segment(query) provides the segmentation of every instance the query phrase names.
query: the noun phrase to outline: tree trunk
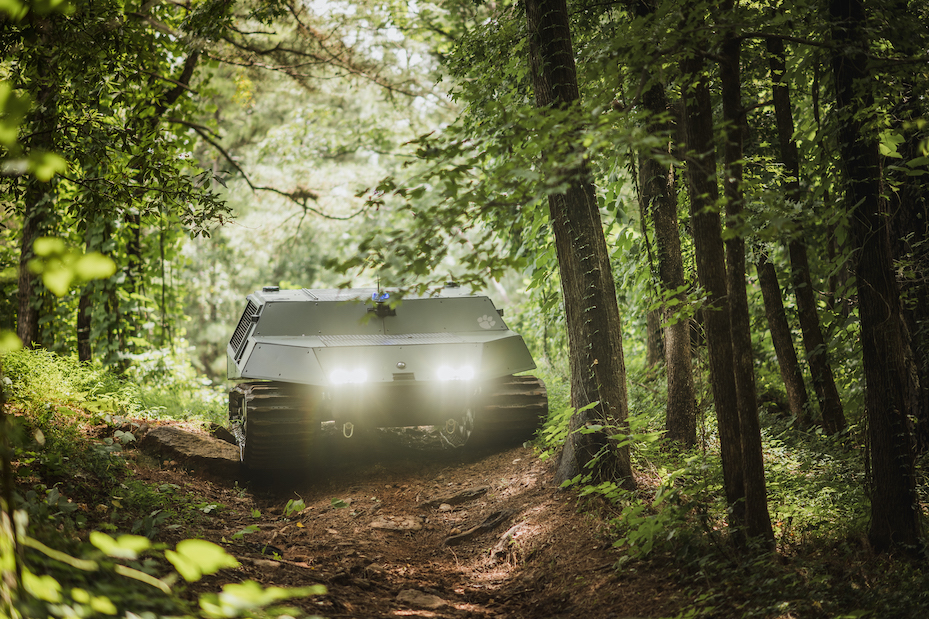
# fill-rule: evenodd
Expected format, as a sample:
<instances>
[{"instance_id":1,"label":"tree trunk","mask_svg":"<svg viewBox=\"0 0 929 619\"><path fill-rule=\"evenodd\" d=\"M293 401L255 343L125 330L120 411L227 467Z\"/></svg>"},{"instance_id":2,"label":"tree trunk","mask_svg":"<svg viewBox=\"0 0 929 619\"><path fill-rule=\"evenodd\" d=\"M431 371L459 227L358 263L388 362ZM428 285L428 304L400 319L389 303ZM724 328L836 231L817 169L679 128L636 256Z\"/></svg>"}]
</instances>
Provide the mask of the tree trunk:
<instances>
[{"instance_id":1,"label":"tree trunk","mask_svg":"<svg viewBox=\"0 0 929 619\"><path fill-rule=\"evenodd\" d=\"M664 360L663 342L663 338L661 326L661 316L658 310L646 311L646 367L652 368L660 363Z\"/></svg>"},{"instance_id":2,"label":"tree trunk","mask_svg":"<svg viewBox=\"0 0 929 619\"><path fill-rule=\"evenodd\" d=\"M799 237L788 242L792 279L797 305L797 311L813 384L818 399L824 431L833 434L844 429L846 425L843 408L834 379L828 356L828 349L821 330L805 241Z\"/></svg>"},{"instance_id":3,"label":"tree trunk","mask_svg":"<svg viewBox=\"0 0 929 619\"><path fill-rule=\"evenodd\" d=\"M746 504L746 531L749 537L766 539L773 546L774 536L768 509L761 436L757 405L749 309L745 277L745 242L742 236L743 204L744 200L741 187L743 176L743 133L745 129L744 110L741 103L741 84L740 69L741 41L733 31L726 31L722 45L720 67L723 115L726 126L726 135L724 148L725 170L723 183L729 232L729 237L725 244L734 370L741 435ZM732 1L723 3L723 11L732 10Z\"/></svg>"},{"instance_id":4,"label":"tree trunk","mask_svg":"<svg viewBox=\"0 0 929 619\"><path fill-rule=\"evenodd\" d=\"M19 263L18 290L17 333L25 348L33 348L39 339L39 302L36 289L38 282L28 267L28 262L34 257L33 244L40 235L39 230L40 212L35 203L41 192L27 190L25 197L25 211L21 233L21 239ZM31 178L26 182L37 187L41 183L37 179Z\"/></svg>"},{"instance_id":5,"label":"tree trunk","mask_svg":"<svg viewBox=\"0 0 929 619\"><path fill-rule=\"evenodd\" d=\"M560 457L557 473L558 481L571 479L592 465L594 478L601 480L621 480L628 486L634 484L628 447L615 450L605 432L581 433L575 431L592 422L624 427L628 415L621 324L613 278L595 194L587 169L576 169L569 175L571 181L566 193L549 195L549 204L565 302L572 381L572 404L578 411L571 417L570 434ZM526 0L526 9L530 46L530 64L537 104L540 108L570 105L580 100L565 0ZM600 451L603 457L593 462ZM580 410L596 402L593 408Z\"/></svg>"},{"instance_id":6,"label":"tree trunk","mask_svg":"<svg viewBox=\"0 0 929 619\"><path fill-rule=\"evenodd\" d=\"M89 362L92 358L91 331L92 325L92 320L90 311L92 307L90 295L91 295L91 285L86 285L83 289L79 299L76 322L77 350L79 360L83 362Z\"/></svg>"},{"instance_id":7,"label":"tree trunk","mask_svg":"<svg viewBox=\"0 0 929 619\"><path fill-rule=\"evenodd\" d=\"M726 498L729 509L729 525L740 530L745 523L745 489L742 463L741 430L734 374L726 268L720 218L717 208L719 193L716 181L716 163L713 136L712 105L702 58L694 55L680 63L684 83L693 85L682 90L688 157L686 168L691 206L691 215L698 277L708 296L704 318L709 368L717 418Z\"/></svg>"},{"instance_id":8,"label":"tree trunk","mask_svg":"<svg viewBox=\"0 0 929 619\"><path fill-rule=\"evenodd\" d=\"M865 132L872 119L873 94L867 90L869 83L864 7L860 0L830 0L831 29L837 50L832 60L836 86L837 111L840 115L839 133L841 152L846 171L846 202L849 208L853 237L857 247L856 274L869 432L871 473L871 517L869 540L877 552L893 549L917 552L920 542L920 512L915 491L914 461L907 422L904 344L901 329L899 296L893 270L885 202L881 198L880 163L877 139Z\"/></svg>"},{"instance_id":9,"label":"tree trunk","mask_svg":"<svg viewBox=\"0 0 929 619\"><path fill-rule=\"evenodd\" d=\"M806 241L801 238L792 238L788 244L791 267L791 279L797 304L798 315L814 387L818 400L824 429L831 434L844 429L846 425L843 408L835 383L820 323L808 259ZM785 79L786 68L784 43L781 39L769 38L766 42L772 79L772 89L781 159L787 173L786 193L789 200L799 203L804 199L800 184L800 170L798 149L794 137L794 126L790 101L789 87Z\"/></svg>"},{"instance_id":10,"label":"tree trunk","mask_svg":"<svg viewBox=\"0 0 929 619\"><path fill-rule=\"evenodd\" d=\"M677 197L674 185L673 168L663 164L651 153L643 152L640 157L640 183L644 213L650 213L654 222L658 259L658 268L662 291L682 290L673 297L682 304L686 302L685 282L677 214ZM689 327L689 319L675 316L675 308L663 307L661 319L667 325L664 329L664 357L666 362L667 382L666 440L686 448L696 445L696 410ZM652 86L643 96L645 107L657 118L667 113L669 109L663 85L659 83ZM651 134L673 136L673 126L668 122L652 121L649 128ZM666 146L661 152L667 157L668 151Z\"/></svg>"},{"instance_id":11,"label":"tree trunk","mask_svg":"<svg viewBox=\"0 0 929 619\"><path fill-rule=\"evenodd\" d=\"M25 178L24 205L19 264L18 293L17 334L25 347L31 348L40 341L39 324L41 296L44 292L44 287L28 268L28 262L34 257L33 244L47 229L50 214L54 204L53 186L30 175ZM34 28L38 35L36 53L29 55L37 80L33 110L26 122L31 136L24 145L27 151L54 151L54 137L57 126L57 88L53 59L48 52L40 51L51 49L50 41L55 37L54 18L34 19Z\"/></svg>"},{"instance_id":12,"label":"tree trunk","mask_svg":"<svg viewBox=\"0 0 929 619\"><path fill-rule=\"evenodd\" d=\"M807 427L810 422L808 411L809 399L783 303L781 290L774 266L762 254L756 265L770 334L777 358L780 372L787 396L790 412L801 427Z\"/></svg>"},{"instance_id":13,"label":"tree trunk","mask_svg":"<svg viewBox=\"0 0 929 619\"><path fill-rule=\"evenodd\" d=\"M900 190L890 193L891 204L891 241L894 262L903 265L903 273L898 275L902 304L901 309L909 342L907 364L914 379L910 381L910 406L915 422L914 435L916 452L920 455L929 451L929 284L929 246L926 241L929 237L929 175L911 176L904 170L896 169L887 173L898 185ZM929 109L911 73L901 76L901 97L889 117L895 120L895 130L906 138L897 148L904 164L922 156L922 143L928 132L916 129L920 119L929 117ZM920 22L904 1L895 6L887 32L895 50L903 56L916 57L923 51L912 34L914 25Z\"/></svg>"}]
</instances>

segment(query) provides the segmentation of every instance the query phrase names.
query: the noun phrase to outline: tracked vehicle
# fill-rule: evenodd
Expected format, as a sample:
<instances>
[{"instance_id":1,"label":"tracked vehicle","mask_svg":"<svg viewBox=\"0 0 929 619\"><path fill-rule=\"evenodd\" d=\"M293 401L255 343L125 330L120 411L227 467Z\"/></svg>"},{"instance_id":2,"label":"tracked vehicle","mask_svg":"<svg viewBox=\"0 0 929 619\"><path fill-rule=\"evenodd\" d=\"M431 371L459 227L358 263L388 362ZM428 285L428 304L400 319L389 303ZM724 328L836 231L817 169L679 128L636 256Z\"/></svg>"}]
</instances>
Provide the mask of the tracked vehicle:
<instances>
[{"instance_id":1,"label":"tracked vehicle","mask_svg":"<svg viewBox=\"0 0 929 619\"><path fill-rule=\"evenodd\" d=\"M227 347L229 379L240 381L229 393L229 416L238 438L243 462L252 471L294 470L310 466L322 422L334 422L339 435L349 440L366 429L409 426L439 426L443 440L455 447L524 440L532 436L548 412L545 385L535 377L517 374L536 367L522 338L508 328L489 297L469 294L450 284L435 296L404 297L398 305L391 302L390 293L375 289L289 290L267 287L248 296L246 306Z\"/></svg>"}]
</instances>

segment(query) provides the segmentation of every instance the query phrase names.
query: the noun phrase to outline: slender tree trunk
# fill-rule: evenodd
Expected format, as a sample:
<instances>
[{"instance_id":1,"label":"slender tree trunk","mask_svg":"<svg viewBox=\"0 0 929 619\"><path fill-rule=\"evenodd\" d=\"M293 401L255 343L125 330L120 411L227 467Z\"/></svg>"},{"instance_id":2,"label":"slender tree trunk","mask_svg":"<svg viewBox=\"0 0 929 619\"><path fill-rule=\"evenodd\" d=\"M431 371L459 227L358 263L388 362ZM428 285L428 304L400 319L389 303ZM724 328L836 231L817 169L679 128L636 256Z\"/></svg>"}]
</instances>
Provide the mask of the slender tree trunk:
<instances>
[{"instance_id":1,"label":"slender tree trunk","mask_svg":"<svg viewBox=\"0 0 929 619\"><path fill-rule=\"evenodd\" d=\"M26 348L33 348L39 339L39 302L36 289L37 285L36 279L28 267L28 262L34 257L33 244L39 236L39 222L41 217L34 203L37 198L37 192L27 190L25 198L26 202L26 207L21 234L18 283L17 335L23 343ZM29 179L29 184L39 184L37 179Z\"/></svg>"},{"instance_id":2,"label":"slender tree trunk","mask_svg":"<svg viewBox=\"0 0 929 619\"><path fill-rule=\"evenodd\" d=\"M762 255L756 264L770 334L777 358L780 372L787 396L790 412L802 428L808 426L810 421L808 411L809 399L783 303L782 293L774 266Z\"/></svg>"},{"instance_id":3,"label":"slender tree trunk","mask_svg":"<svg viewBox=\"0 0 929 619\"><path fill-rule=\"evenodd\" d=\"M17 334L25 347L31 348L40 342L39 319L44 287L28 268L28 262L34 257L33 246L36 239L42 236L47 228L54 203L53 186L30 175L25 180L23 223L21 229L18 288ZM35 104L27 123L31 136L25 145L28 151L54 151L54 137L57 126L57 87L54 69L54 60L45 50L51 49L50 41L55 37L55 21L52 17L38 18L31 14L29 18L38 37L36 53L30 56L38 83L35 93Z\"/></svg>"},{"instance_id":4,"label":"slender tree trunk","mask_svg":"<svg viewBox=\"0 0 929 619\"><path fill-rule=\"evenodd\" d=\"M83 362L91 361L92 357L91 334L92 323L91 312L91 285L85 285L79 298L76 322L77 348L78 356L79 360Z\"/></svg>"},{"instance_id":5,"label":"slender tree trunk","mask_svg":"<svg viewBox=\"0 0 929 619\"><path fill-rule=\"evenodd\" d=\"M819 404L824 431L833 435L847 427L843 408L834 379L828 354L828 349L821 329L805 240L795 238L788 242L788 252L790 257L792 281L797 305L797 311L813 384Z\"/></svg>"},{"instance_id":6,"label":"slender tree trunk","mask_svg":"<svg viewBox=\"0 0 929 619\"><path fill-rule=\"evenodd\" d=\"M125 227L129 235L126 247L127 262L125 268L126 283L123 287L131 294L145 295L145 270L143 224L141 213L136 209L129 209L125 216ZM195 50L188 55L176 79L172 80L173 86L164 92L160 98L154 101L154 113L142 121L139 131L146 132L157 135L158 126L164 119L165 114L185 93L189 92L189 85L199 60L200 52ZM147 310L140 301L133 299L129 307L123 307L121 314L125 321L121 328L121 338L120 347L124 350L130 347L131 338L138 335L142 323L147 321L148 317L142 313Z\"/></svg>"},{"instance_id":7,"label":"slender tree trunk","mask_svg":"<svg viewBox=\"0 0 929 619\"><path fill-rule=\"evenodd\" d=\"M691 206L691 223L693 231L698 277L708 296L704 318L710 376L717 418L726 497L729 508L729 525L740 531L745 523L745 489L742 465L741 429L735 381L726 267L720 217L717 207L719 192L716 180L716 164L713 134L712 105L702 58L696 55L682 61L681 71L685 84L693 85L682 90L688 157L686 169Z\"/></svg>"},{"instance_id":8,"label":"slender tree trunk","mask_svg":"<svg viewBox=\"0 0 929 619\"><path fill-rule=\"evenodd\" d=\"M741 187L743 176L743 133L745 129L744 110L741 103L741 84L740 69L741 41L733 31L727 31L723 40L720 65L723 115L726 126L726 138L723 150L725 159L724 190L730 238L725 242L727 275L731 319L731 331L734 367L741 435L746 504L746 531L749 537L766 539L773 544L774 536L768 509L761 436L757 405L750 321L745 274L745 243L742 235L743 207L744 200ZM723 4L723 11L732 11L732 1Z\"/></svg>"},{"instance_id":9,"label":"slender tree trunk","mask_svg":"<svg viewBox=\"0 0 929 619\"><path fill-rule=\"evenodd\" d=\"M621 324L611 267L593 185L586 169L570 170L570 183L566 193L549 195L549 205L561 275L566 311L572 379L572 404L577 410L570 422L571 433L559 460L557 476L560 480L570 479L583 471L603 449L606 456L599 461L592 472L597 480L620 479L627 485L634 484L628 448L614 449L605 433L575 433L590 421L624 426L628 415ZM580 100L565 0L525 0L530 45L531 68L537 105L541 108L570 105ZM584 411L579 409L599 401L595 407Z\"/></svg>"},{"instance_id":10,"label":"slender tree trunk","mask_svg":"<svg viewBox=\"0 0 929 619\"><path fill-rule=\"evenodd\" d=\"M644 153L640 157L640 183L644 213L650 213L654 223L658 260L658 271L662 291L682 290L673 297L682 303L686 303L685 281L677 215L677 197L674 185L673 169L656 158L657 153ZM663 322L667 325L664 329L664 354L667 376L666 440L691 449L696 443L696 410L689 327L689 319L675 316L675 308L661 308ZM643 96L643 102L654 118L662 118L670 109L661 83L652 86ZM649 123L652 134L672 136L674 127L666 121L658 120ZM666 146L660 153L667 157L669 153Z\"/></svg>"},{"instance_id":11,"label":"slender tree trunk","mask_svg":"<svg viewBox=\"0 0 929 619\"><path fill-rule=\"evenodd\" d=\"M920 512L915 491L914 462L907 422L904 344L901 329L899 294L894 276L885 204L881 197L880 162L877 139L865 133L873 105L873 96L870 90L864 8L861 0L831 0L829 7L836 52L833 58L841 151L846 173L846 202L850 211L853 237L857 247L856 274L869 432L871 468L871 517L869 540L877 552L896 548L916 553L920 543Z\"/></svg>"},{"instance_id":12,"label":"slender tree trunk","mask_svg":"<svg viewBox=\"0 0 929 619\"><path fill-rule=\"evenodd\" d=\"M660 363L664 360L663 337L661 326L661 316L658 310L646 311L646 329L647 333L646 350L646 367L652 368Z\"/></svg>"},{"instance_id":13,"label":"slender tree trunk","mask_svg":"<svg viewBox=\"0 0 929 619\"><path fill-rule=\"evenodd\" d=\"M829 433L835 433L845 428L846 424L842 404L835 383L820 323L810 270L806 243L803 238L795 237L788 242L788 249L792 268L791 279L796 299L798 315L815 391L818 399L824 429ZM788 200L800 202L804 199L800 183L800 169L798 149L793 137L794 127L790 99L789 87L786 81L785 45L781 39L769 38L766 42L772 79L772 90L781 156L788 178L786 186Z\"/></svg>"}]
</instances>

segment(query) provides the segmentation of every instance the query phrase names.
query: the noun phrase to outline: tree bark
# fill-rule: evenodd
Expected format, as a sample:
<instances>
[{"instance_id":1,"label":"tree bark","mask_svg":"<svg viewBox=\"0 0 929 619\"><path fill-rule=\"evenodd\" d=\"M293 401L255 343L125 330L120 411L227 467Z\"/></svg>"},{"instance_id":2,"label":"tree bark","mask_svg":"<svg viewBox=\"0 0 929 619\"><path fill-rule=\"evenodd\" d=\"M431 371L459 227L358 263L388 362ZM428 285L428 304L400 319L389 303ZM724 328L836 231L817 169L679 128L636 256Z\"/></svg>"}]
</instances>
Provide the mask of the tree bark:
<instances>
[{"instance_id":1,"label":"tree bark","mask_svg":"<svg viewBox=\"0 0 929 619\"><path fill-rule=\"evenodd\" d=\"M702 57L694 55L681 62L681 71L684 83L692 85L682 90L688 158L686 168L691 206L691 215L698 277L708 296L704 318L710 376L717 418L726 498L729 509L729 525L740 531L745 523L745 489L742 462L741 429L735 381L725 258L718 207L719 192L716 180L716 162L713 135L712 104Z\"/></svg>"},{"instance_id":2,"label":"tree bark","mask_svg":"<svg viewBox=\"0 0 929 619\"><path fill-rule=\"evenodd\" d=\"M40 208L35 204L43 194L39 191L26 191L25 198L25 210L21 232L18 284L17 334L25 348L33 348L39 339L39 302L36 289L38 282L28 267L28 262L34 257L33 244L39 236ZM34 178L27 181L30 185L37 185L41 182Z\"/></svg>"},{"instance_id":3,"label":"tree bark","mask_svg":"<svg viewBox=\"0 0 929 619\"><path fill-rule=\"evenodd\" d=\"M640 157L639 183L643 205L643 212L651 215L654 223L658 260L658 273L662 291L680 291L673 298L682 305L687 302L684 273L677 214L677 197L674 185L673 168L660 162L656 155L668 156L670 143L658 153L643 152ZM666 440L688 449L696 445L696 409L689 326L689 318L675 317L676 307L662 307L661 319L664 324L664 354L667 376ZM643 95L643 104L653 114L649 129L652 134L674 136L672 123L662 120L670 112L663 84L656 83Z\"/></svg>"},{"instance_id":4,"label":"tree bark","mask_svg":"<svg viewBox=\"0 0 929 619\"><path fill-rule=\"evenodd\" d=\"M768 510L761 436L757 405L749 309L745 276L745 245L742 229L744 199L741 186L743 175L743 133L747 127L741 100L741 78L740 74L741 40L733 30L726 30L722 44L720 66L723 116L726 128L723 183L729 232L729 238L725 241L727 277L731 318L731 330L734 372L740 425L746 504L746 532L749 537L766 539L773 548L774 535ZM727 12L733 9L732 1L726 1L722 8Z\"/></svg>"},{"instance_id":5,"label":"tree bark","mask_svg":"<svg viewBox=\"0 0 929 619\"><path fill-rule=\"evenodd\" d=\"M871 122L873 95L870 91L864 7L860 0L830 0L831 35L836 43L832 62L835 79L841 153L846 173L846 202L849 209L853 236L857 247L856 274L869 432L871 475L871 520L868 539L877 552L896 549L917 553L920 542L920 512L915 491L914 461L907 424L906 385L903 336L901 330L900 301L893 268L885 202L881 197L880 162L877 138L866 133L866 126Z\"/></svg>"},{"instance_id":6,"label":"tree bark","mask_svg":"<svg viewBox=\"0 0 929 619\"><path fill-rule=\"evenodd\" d=\"M652 368L660 363L664 360L663 337L661 326L661 315L658 310L646 311L646 367Z\"/></svg>"},{"instance_id":7,"label":"tree bark","mask_svg":"<svg viewBox=\"0 0 929 619\"><path fill-rule=\"evenodd\" d=\"M900 189L890 193L892 218L890 222L893 260L903 266L897 278L902 300L901 309L909 345L907 358L908 372L913 378L910 382L910 407L915 420L914 435L916 453L922 454L929 451L929 284L929 243L929 175L913 176L898 168L887 173ZM895 120L895 130L906 138L898 147L902 162L907 163L923 155L921 145L927 134L925 129L921 131L916 128L920 119L929 117L929 109L912 74L903 74L901 78L901 92L898 101L889 117ZM897 2L887 28L888 37L897 52L905 57L915 57L924 52L913 32L914 26L920 22L905 2Z\"/></svg>"},{"instance_id":8,"label":"tree bark","mask_svg":"<svg viewBox=\"0 0 929 619\"><path fill-rule=\"evenodd\" d=\"M24 207L21 230L18 287L17 334L25 347L31 348L40 342L39 322L41 301L44 287L28 268L28 263L34 256L33 249L34 241L45 233L50 211L53 207L54 194L52 185L30 175L25 178ZM37 18L31 14L29 18L38 37L35 53L29 56L37 83L34 89L35 103L27 123L31 136L24 145L27 151L54 151L54 134L57 128L57 87L54 69L54 60L48 52L55 35L55 22L53 17Z\"/></svg>"},{"instance_id":9,"label":"tree bark","mask_svg":"<svg viewBox=\"0 0 929 619\"><path fill-rule=\"evenodd\" d=\"M843 407L835 383L819 318L810 270L806 243L803 238L795 237L788 242L788 249L791 265L791 280L797 304L798 315L805 349L810 367L814 389L817 395L824 429L831 434L846 428ZM803 198L800 182L800 169L798 149L794 137L794 127L789 88L785 77L786 71L785 52L783 40L769 37L766 42L772 79L772 89L781 159L787 173L786 193L789 200L799 203Z\"/></svg>"},{"instance_id":10,"label":"tree bark","mask_svg":"<svg viewBox=\"0 0 929 619\"><path fill-rule=\"evenodd\" d=\"M783 303L782 293L774 266L762 255L756 264L770 334L777 358L780 372L785 388L790 412L801 427L807 427L810 422L808 410L809 398L804 381Z\"/></svg>"},{"instance_id":11,"label":"tree bark","mask_svg":"<svg viewBox=\"0 0 929 619\"><path fill-rule=\"evenodd\" d=\"M78 304L76 323L77 349L79 361L88 362L92 360L91 330L92 326L92 320L90 312L92 306L90 297L91 291L91 285L86 285L82 291Z\"/></svg>"},{"instance_id":12,"label":"tree bark","mask_svg":"<svg viewBox=\"0 0 929 619\"><path fill-rule=\"evenodd\" d=\"M570 182L566 193L549 195L549 206L561 276L569 340L572 404L577 411L571 418L569 436L559 460L557 475L559 481L573 478L591 466L594 478L600 480L622 480L627 487L634 484L628 448L615 449L605 432L581 433L576 431L590 423L624 427L628 414L620 316L607 248L593 185L588 170L583 168L569 171ZM565 0L525 0L530 46L530 65L538 108L568 106L580 100Z\"/></svg>"},{"instance_id":13,"label":"tree bark","mask_svg":"<svg viewBox=\"0 0 929 619\"><path fill-rule=\"evenodd\" d=\"M846 425L843 407L835 382L829 359L827 346L822 333L810 270L806 242L802 239L796 238L787 242L791 265L791 275L797 306L797 312L814 388L817 395L824 430L828 433L833 434L844 429Z\"/></svg>"}]
</instances>

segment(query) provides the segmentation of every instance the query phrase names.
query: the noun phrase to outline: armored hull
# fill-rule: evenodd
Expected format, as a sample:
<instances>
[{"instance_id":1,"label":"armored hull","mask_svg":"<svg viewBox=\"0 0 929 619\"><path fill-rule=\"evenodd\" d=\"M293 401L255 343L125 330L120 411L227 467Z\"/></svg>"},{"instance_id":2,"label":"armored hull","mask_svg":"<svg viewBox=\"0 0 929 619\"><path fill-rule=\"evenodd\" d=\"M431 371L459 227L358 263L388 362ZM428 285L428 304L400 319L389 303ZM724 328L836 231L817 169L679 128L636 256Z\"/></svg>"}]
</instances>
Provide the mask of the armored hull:
<instances>
[{"instance_id":1,"label":"armored hull","mask_svg":"<svg viewBox=\"0 0 929 619\"><path fill-rule=\"evenodd\" d=\"M399 304L392 303L388 293L373 289L285 290L268 287L248 296L246 306L227 348L229 379L239 381L229 397L229 417L237 429L244 463L252 470L298 469L309 465L320 423L333 420L344 437L353 437L357 428L438 425L449 444L458 446L520 440L531 437L547 413L547 399L544 384L533 376L513 376L536 367L522 337L510 330L489 297L463 293L459 288L447 288L432 297L405 297Z\"/></svg>"}]
</instances>

